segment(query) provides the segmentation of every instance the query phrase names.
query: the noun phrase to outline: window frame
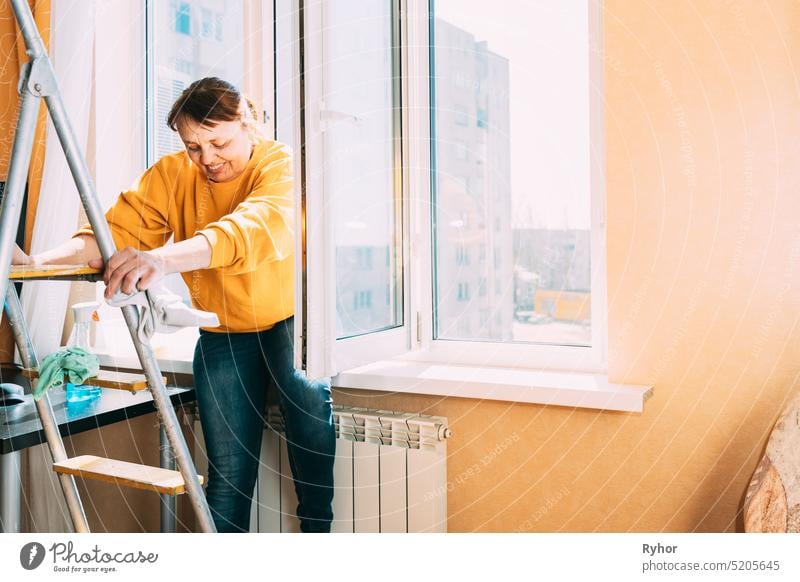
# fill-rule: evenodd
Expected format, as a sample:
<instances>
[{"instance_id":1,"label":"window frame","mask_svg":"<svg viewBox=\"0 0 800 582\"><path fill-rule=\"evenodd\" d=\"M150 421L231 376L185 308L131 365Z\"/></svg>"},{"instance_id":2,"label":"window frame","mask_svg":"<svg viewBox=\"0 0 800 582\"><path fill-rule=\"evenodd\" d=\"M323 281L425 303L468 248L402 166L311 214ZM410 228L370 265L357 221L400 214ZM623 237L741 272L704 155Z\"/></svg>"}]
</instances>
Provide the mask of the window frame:
<instances>
[{"instance_id":1,"label":"window frame","mask_svg":"<svg viewBox=\"0 0 800 582\"><path fill-rule=\"evenodd\" d=\"M320 100L312 97L321 90L320 82L304 72L312 68L315 51L322 51L319 39L303 33L322 23L320 0L282 0L265 3L260 19L249 19L249 27L261 27L263 68L260 98L270 130L294 149L296 188L301 212L296 216L298 269L296 273L298 296L295 318L296 350L295 365L312 377L332 376L371 361L392 359L462 365L476 365L605 373L607 342L607 309L605 221L605 163L603 118L602 1L589 0L590 117L592 245L592 348L582 348L474 340L441 340L433 338L433 270L431 136L429 69L429 45L433 0L422 2L396 1L400 16L398 24L400 39L400 84L402 175L401 215L404 312L403 326L336 341L335 336L335 255L320 251L320 242L331 236L330 225L312 209L324 206L324 191L314 191L313 177L308 170L316 161L313 155L314 136L307 142L305 136L319 129ZM290 95L282 95L278 60L279 44L288 34L293 45L283 69L292 76ZM280 1L284 1L299 18L292 18L291 30L280 30L277 24ZM148 107L153 51L147 47ZM258 54L251 45L247 54ZM287 114L281 117L280 102ZM306 43L300 54L301 37Z\"/></svg>"},{"instance_id":2,"label":"window frame","mask_svg":"<svg viewBox=\"0 0 800 582\"><path fill-rule=\"evenodd\" d=\"M394 155L395 176L394 181L395 203L395 242L399 239L400 261L399 269L401 280L399 287L402 297L402 324L391 328L339 339L335 343L334 359L338 370L346 370L365 364L378 358L383 359L400 355L409 350L409 318L411 314L411 307L408 300L411 282L408 275L410 267L408 243L409 239L407 206L407 180L405 174L403 160L407 159L408 151L408 143L405 137L408 133L404 111L406 102L403 89L407 84L404 77L406 55L404 54L406 33L402 15L406 0L392 0L392 50L397 50L393 59L393 81ZM394 49L394 43L399 43L399 47Z\"/></svg>"},{"instance_id":3,"label":"window frame","mask_svg":"<svg viewBox=\"0 0 800 582\"><path fill-rule=\"evenodd\" d=\"M401 239L394 252L400 252L401 291L403 300L401 325L337 340L336 319L336 260L332 216L327 199L324 178L325 157L324 90L324 45L321 33L324 29L324 3L320 0L293 0L303 30L297 32L304 42L302 59L296 54L295 70L300 80L294 100L295 111L302 111L303 126L294 130L294 144L302 144L298 213L298 232L302 233L297 248L299 281L295 320L300 323L295 333L300 350L296 350L295 365L312 378L329 377L375 360L398 357L410 349L411 283L410 237L408 210L409 189L406 166L403 162L408 157L408 120L406 115L407 83L403 82L407 65L407 39L406 20L402 16L407 10L407 0L392 0L393 43L400 41L393 63L394 82L395 176L395 240Z\"/></svg>"},{"instance_id":4,"label":"window frame","mask_svg":"<svg viewBox=\"0 0 800 582\"><path fill-rule=\"evenodd\" d=\"M592 346L585 347L477 340L434 339L434 256L432 233L434 162L432 149L434 139L431 100L434 88L426 83L417 83L414 89L416 100L426 113L410 127L409 140L418 151L411 154L413 161L429 160L430 174L426 182L418 178L416 186L421 195L409 201L418 208L413 212L415 233L429 233L424 242L419 240L411 275L418 285L411 308L416 312L416 348L401 356L403 360L438 363L605 373L607 369L607 314L604 113L603 105L602 16L602 0L586 0L588 4L589 120L592 290L591 294L592 326ZM406 76L410 79L428 79L432 77L430 69L433 57L431 40L435 23L434 0L420 3L425 6L424 15L409 13L413 34L417 40L417 56L411 60L414 67ZM425 212L425 203L420 198L426 198L431 212Z\"/></svg>"}]
</instances>

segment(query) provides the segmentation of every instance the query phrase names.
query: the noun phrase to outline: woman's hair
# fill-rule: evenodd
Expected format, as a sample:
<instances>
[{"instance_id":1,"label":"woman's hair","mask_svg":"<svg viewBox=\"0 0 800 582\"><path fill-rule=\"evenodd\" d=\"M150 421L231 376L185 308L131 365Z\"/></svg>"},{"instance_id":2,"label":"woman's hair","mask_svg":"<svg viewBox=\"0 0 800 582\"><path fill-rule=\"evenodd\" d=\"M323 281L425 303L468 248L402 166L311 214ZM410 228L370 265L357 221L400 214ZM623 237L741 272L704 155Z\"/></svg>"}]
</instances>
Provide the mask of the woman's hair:
<instances>
[{"instance_id":1,"label":"woman's hair","mask_svg":"<svg viewBox=\"0 0 800 582\"><path fill-rule=\"evenodd\" d=\"M185 89L174 103L167 117L167 124L172 130L177 131L177 123L181 117L185 116L200 124L212 127L223 121L229 121L240 120L250 128L256 129L258 124L258 115L251 101L242 95L238 88L228 82L216 77L206 77L193 82Z\"/></svg>"}]
</instances>

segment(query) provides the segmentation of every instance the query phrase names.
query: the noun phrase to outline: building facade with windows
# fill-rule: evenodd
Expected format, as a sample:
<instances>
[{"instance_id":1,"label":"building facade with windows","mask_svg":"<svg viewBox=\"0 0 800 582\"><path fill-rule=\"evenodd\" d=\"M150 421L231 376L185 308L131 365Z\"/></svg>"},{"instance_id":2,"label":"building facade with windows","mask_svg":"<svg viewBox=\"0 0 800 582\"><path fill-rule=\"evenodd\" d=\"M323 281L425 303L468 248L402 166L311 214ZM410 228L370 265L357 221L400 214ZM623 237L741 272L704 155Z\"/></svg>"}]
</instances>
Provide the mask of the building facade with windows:
<instances>
[{"instance_id":1,"label":"building facade with windows","mask_svg":"<svg viewBox=\"0 0 800 582\"><path fill-rule=\"evenodd\" d=\"M155 29L154 38L158 40L152 46L155 68L151 77L152 88L151 101L154 107L155 117L150 119L153 124L149 158L151 163L166 154L182 149L183 145L178 135L166 126L166 117L174 101L191 82L204 76L217 76L241 87L244 73L244 52L243 47L244 15L243 0L203 0L190 2L177 0L155 2L153 18Z\"/></svg>"},{"instance_id":2,"label":"building facade with windows","mask_svg":"<svg viewBox=\"0 0 800 582\"><path fill-rule=\"evenodd\" d=\"M433 116L436 146L434 157L435 225L436 316L437 338L506 340L511 338L513 311L513 269L511 215L509 65L507 59L493 52L486 41L477 41L474 35L440 18L435 25L436 50L433 75L435 79Z\"/></svg>"}]
</instances>

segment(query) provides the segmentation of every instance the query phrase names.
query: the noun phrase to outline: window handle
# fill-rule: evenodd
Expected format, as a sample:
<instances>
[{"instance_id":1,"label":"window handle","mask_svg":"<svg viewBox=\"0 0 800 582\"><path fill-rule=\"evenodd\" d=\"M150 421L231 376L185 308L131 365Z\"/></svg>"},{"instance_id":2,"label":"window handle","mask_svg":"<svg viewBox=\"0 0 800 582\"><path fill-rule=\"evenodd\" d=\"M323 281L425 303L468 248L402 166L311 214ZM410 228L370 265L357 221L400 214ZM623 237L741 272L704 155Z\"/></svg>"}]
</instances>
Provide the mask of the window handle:
<instances>
[{"instance_id":1,"label":"window handle","mask_svg":"<svg viewBox=\"0 0 800 582\"><path fill-rule=\"evenodd\" d=\"M322 132L326 131L331 124L342 121L350 121L357 122L361 120L356 114L340 111L328 109L325 108L325 104L323 101L320 108L320 129Z\"/></svg>"}]
</instances>

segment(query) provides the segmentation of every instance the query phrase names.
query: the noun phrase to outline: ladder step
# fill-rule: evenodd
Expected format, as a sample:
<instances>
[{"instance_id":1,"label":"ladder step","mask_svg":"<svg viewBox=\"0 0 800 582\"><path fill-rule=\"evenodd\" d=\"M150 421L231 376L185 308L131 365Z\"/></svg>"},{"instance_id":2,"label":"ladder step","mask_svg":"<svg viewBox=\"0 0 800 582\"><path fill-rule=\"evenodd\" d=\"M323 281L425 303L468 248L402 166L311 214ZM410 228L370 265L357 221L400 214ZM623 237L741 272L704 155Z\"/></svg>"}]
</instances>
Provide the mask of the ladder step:
<instances>
[{"instance_id":1,"label":"ladder step","mask_svg":"<svg viewBox=\"0 0 800 582\"><path fill-rule=\"evenodd\" d=\"M144 490L154 491L162 494L177 495L185 492L185 485L183 477L179 471L165 469L89 455L84 455L68 459L62 462L53 464L54 470L59 473L83 477ZM199 475L200 483L204 481L203 477Z\"/></svg>"},{"instance_id":2,"label":"ladder step","mask_svg":"<svg viewBox=\"0 0 800 582\"><path fill-rule=\"evenodd\" d=\"M51 280L97 281L102 279L102 271L85 265L45 265L34 267L23 265L13 265L10 270L9 278L14 281Z\"/></svg>"},{"instance_id":3,"label":"ladder step","mask_svg":"<svg viewBox=\"0 0 800 582\"><path fill-rule=\"evenodd\" d=\"M84 385L123 390L134 392L142 391L148 389L148 385L146 376L141 374L104 370L100 370L97 376L87 379L84 383ZM23 369L22 375L30 379L38 378L38 370L27 369ZM167 379L162 376L162 380L166 385ZM68 378L65 376L65 383Z\"/></svg>"}]
</instances>

